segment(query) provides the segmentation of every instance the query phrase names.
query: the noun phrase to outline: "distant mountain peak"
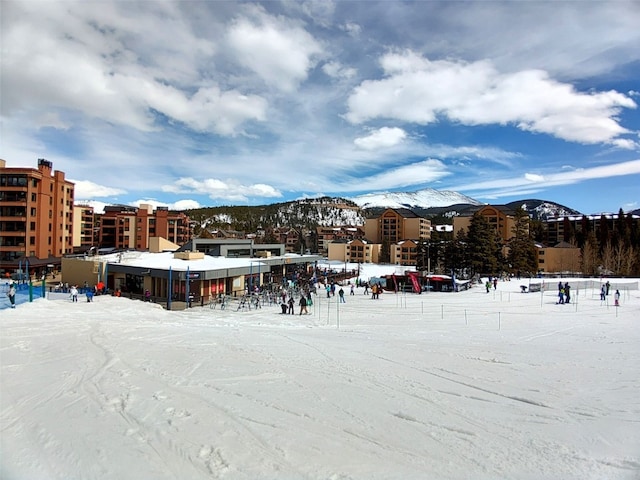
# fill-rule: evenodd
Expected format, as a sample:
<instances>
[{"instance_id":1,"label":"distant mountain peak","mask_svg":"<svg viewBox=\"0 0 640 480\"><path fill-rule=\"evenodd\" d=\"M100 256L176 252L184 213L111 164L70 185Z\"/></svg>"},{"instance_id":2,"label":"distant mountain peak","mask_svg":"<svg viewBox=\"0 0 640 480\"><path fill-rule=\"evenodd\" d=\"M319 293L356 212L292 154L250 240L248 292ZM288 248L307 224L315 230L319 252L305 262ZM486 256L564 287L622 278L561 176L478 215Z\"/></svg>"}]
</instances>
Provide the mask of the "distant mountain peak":
<instances>
[{"instance_id":1,"label":"distant mountain peak","mask_svg":"<svg viewBox=\"0 0 640 480\"><path fill-rule=\"evenodd\" d=\"M581 215L581 213L573 209L557 203L549 201L537 199L527 199L511 202L507 206L514 209L521 207L528 212L531 217L535 219L544 220L551 218L568 216Z\"/></svg>"},{"instance_id":2,"label":"distant mountain peak","mask_svg":"<svg viewBox=\"0 0 640 480\"><path fill-rule=\"evenodd\" d=\"M445 207L457 204L462 204L481 205L482 203L458 192L446 190L436 190L431 188L427 188L413 192L380 192L364 194L349 199L364 209L369 208L418 208Z\"/></svg>"}]
</instances>

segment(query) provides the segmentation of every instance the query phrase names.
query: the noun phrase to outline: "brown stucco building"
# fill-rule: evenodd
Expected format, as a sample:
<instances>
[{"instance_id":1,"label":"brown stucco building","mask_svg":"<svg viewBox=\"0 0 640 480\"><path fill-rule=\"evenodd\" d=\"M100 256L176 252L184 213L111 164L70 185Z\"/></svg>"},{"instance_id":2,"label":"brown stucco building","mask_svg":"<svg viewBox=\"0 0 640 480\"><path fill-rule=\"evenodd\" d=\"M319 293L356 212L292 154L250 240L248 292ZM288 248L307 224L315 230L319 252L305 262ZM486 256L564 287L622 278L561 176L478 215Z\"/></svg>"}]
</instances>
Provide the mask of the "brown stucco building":
<instances>
[{"instance_id":1,"label":"brown stucco building","mask_svg":"<svg viewBox=\"0 0 640 480\"><path fill-rule=\"evenodd\" d=\"M145 250L149 249L149 240L153 237L161 237L180 246L186 243L191 239L191 228L189 216L180 212L171 212L165 207L157 207L154 211L151 205L141 204L139 208L125 205L107 206L101 216L98 234L98 247L103 248Z\"/></svg>"},{"instance_id":2,"label":"brown stucco building","mask_svg":"<svg viewBox=\"0 0 640 480\"><path fill-rule=\"evenodd\" d=\"M65 173L53 169L53 163L42 158L38 160L37 169L25 167L6 167L6 160L0 160L0 270L11 273L20 266L24 268L28 262L29 270L37 274L51 265L59 266L61 256L73 252L73 219L74 183L65 179Z\"/></svg>"}]
</instances>

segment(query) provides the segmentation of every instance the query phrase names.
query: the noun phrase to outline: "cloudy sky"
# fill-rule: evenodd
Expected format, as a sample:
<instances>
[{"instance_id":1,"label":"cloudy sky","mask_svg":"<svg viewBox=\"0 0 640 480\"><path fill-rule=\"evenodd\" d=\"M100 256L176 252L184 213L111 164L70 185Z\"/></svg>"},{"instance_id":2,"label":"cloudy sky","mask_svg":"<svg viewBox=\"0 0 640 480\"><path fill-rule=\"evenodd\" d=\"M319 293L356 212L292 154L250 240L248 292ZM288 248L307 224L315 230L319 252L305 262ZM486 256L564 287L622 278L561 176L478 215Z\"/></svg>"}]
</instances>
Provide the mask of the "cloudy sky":
<instances>
[{"instance_id":1,"label":"cloudy sky","mask_svg":"<svg viewBox=\"0 0 640 480\"><path fill-rule=\"evenodd\" d=\"M247 2L97 1L93 2L1 1L1 156L9 166L36 166L38 158L46 158L76 184L76 199L105 203L156 203L180 209L216 205L257 205L320 195L353 196L378 191L454 190L486 203L504 203L525 197L552 200L586 213L640 208L640 2L441 2L295 1Z\"/></svg>"}]
</instances>

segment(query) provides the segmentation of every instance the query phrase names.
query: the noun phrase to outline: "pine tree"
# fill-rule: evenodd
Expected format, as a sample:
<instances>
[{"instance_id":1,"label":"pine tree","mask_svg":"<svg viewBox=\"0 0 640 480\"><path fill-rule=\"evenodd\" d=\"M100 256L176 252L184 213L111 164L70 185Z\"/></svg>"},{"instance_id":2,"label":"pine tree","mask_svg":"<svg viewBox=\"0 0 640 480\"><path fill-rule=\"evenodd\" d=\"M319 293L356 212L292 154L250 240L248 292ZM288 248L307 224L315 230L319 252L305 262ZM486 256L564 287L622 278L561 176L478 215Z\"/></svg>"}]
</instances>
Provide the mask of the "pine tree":
<instances>
[{"instance_id":1,"label":"pine tree","mask_svg":"<svg viewBox=\"0 0 640 480\"><path fill-rule=\"evenodd\" d=\"M534 275L537 271L537 252L529 231L530 219L526 211L522 208L518 208L515 213L515 224L512 230L513 237L510 241L509 246L508 262L512 273L516 273L518 276L523 275Z\"/></svg>"},{"instance_id":2,"label":"pine tree","mask_svg":"<svg viewBox=\"0 0 640 480\"><path fill-rule=\"evenodd\" d=\"M478 274L493 275L497 274L499 246L496 241L496 230L489 223L485 217L477 213L472 216L466 238L467 243L468 265L470 275L474 276Z\"/></svg>"}]
</instances>

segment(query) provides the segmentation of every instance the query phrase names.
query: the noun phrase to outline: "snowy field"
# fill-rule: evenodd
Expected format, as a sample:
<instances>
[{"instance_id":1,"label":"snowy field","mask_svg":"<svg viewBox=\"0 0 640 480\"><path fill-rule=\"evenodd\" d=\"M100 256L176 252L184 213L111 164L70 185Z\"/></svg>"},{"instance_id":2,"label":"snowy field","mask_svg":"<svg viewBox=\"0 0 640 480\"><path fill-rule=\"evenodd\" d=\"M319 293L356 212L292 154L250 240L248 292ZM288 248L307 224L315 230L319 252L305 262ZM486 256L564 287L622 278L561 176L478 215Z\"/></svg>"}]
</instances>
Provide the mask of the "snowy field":
<instances>
[{"instance_id":1,"label":"snowy field","mask_svg":"<svg viewBox=\"0 0 640 480\"><path fill-rule=\"evenodd\" d=\"M0 310L0 398L1 478L7 480L318 479L487 479L636 480L640 478L640 296L637 280L623 285L621 307L613 307L613 293L602 303L597 288L574 289L572 305L556 305L556 291L520 294L519 281L501 282L488 295L480 285L461 293L385 294L374 301L360 289L343 304L319 294L307 315L281 315L278 304L254 310L196 308L171 313L153 305L121 298L96 297L93 303L71 303L63 296L21 304L14 310Z\"/></svg>"}]
</instances>

